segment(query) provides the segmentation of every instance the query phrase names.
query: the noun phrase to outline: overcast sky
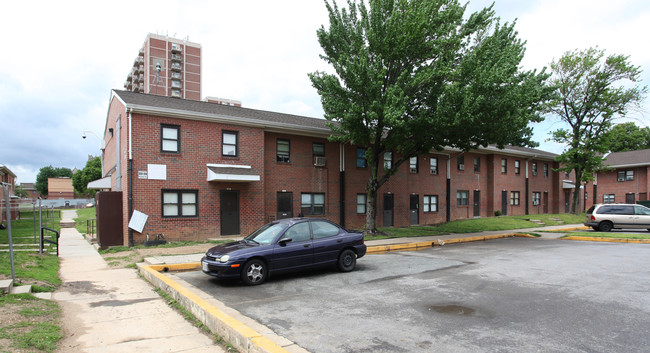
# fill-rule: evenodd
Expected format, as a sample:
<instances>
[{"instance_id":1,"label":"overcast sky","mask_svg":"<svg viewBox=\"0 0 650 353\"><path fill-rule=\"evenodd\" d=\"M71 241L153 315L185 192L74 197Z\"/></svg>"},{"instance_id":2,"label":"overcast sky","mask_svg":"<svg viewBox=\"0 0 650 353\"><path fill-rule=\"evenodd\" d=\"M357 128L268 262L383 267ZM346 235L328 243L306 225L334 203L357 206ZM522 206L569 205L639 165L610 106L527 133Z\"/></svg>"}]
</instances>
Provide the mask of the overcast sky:
<instances>
[{"instance_id":1,"label":"overcast sky","mask_svg":"<svg viewBox=\"0 0 650 353\"><path fill-rule=\"evenodd\" d=\"M83 140L81 131L88 130L102 136L111 89L121 89L148 32L188 39L202 45L202 96L214 96L241 100L246 107L321 118L323 114L319 97L310 83L307 73L328 68L319 57L321 50L316 37L316 30L327 22L327 13L321 0L231 1L117 1L104 2L84 1L12 1L4 3L0 30L3 34L0 69L0 164L5 164L18 176L18 182L33 182L39 169L44 166L84 168L88 155L99 155L100 140L91 133ZM618 53L630 56L630 62L643 68L643 85L650 85L650 0L496 0L495 11L504 21L516 20L520 38L527 41L527 50L523 65L527 69L540 69L569 50L598 46L610 54ZM544 150L560 154L563 147L545 142L549 132L562 126L550 116L545 122L535 126L535 139ZM646 99L643 112L630 116L641 126L648 126L650 105ZM475 12L493 1L476 0L470 2L468 9Z\"/></svg>"}]
</instances>

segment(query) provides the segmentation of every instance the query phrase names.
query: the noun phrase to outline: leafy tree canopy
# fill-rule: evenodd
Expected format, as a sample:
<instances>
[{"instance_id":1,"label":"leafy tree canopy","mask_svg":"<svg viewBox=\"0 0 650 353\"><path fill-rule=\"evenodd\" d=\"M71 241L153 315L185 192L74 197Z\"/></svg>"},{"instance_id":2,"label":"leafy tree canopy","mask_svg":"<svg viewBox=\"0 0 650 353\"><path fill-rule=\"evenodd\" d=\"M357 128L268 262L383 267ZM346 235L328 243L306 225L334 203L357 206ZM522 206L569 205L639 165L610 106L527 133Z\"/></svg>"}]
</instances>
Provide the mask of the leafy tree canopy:
<instances>
[{"instance_id":1,"label":"leafy tree canopy","mask_svg":"<svg viewBox=\"0 0 650 353\"><path fill-rule=\"evenodd\" d=\"M83 169L75 173L72 178L73 186L76 192L81 195L88 194L93 197L97 190L88 190L87 187L88 183L101 178L102 171L101 168L101 157L96 157L89 160Z\"/></svg>"},{"instance_id":2,"label":"leafy tree canopy","mask_svg":"<svg viewBox=\"0 0 650 353\"><path fill-rule=\"evenodd\" d=\"M55 168L51 166L42 167L37 175L36 180L35 187L38 192L42 195L48 195L48 178L65 177L72 177L72 171L68 168L63 167Z\"/></svg>"},{"instance_id":3,"label":"leafy tree canopy","mask_svg":"<svg viewBox=\"0 0 650 353\"><path fill-rule=\"evenodd\" d=\"M567 52L558 60L551 63L552 76L551 83L555 89L555 96L548 106L549 111L560 118L569 127L552 132L552 140L566 145L564 152L555 159L563 166L558 170L575 171L576 185L590 180L594 171L602 168L602 155L608 151L609 147L606 136L612 125L614 119L625 116L631 108L639 106L647 92L647 87L641 87L633 84L640 81L641 68L631 64L627 55L610 55L606 57L604 50L591 48L583 51L576 50ZM577 213L578 193L574 194L571 212Z\"/></svg>"},{"instance_id":4,"label":"leafy tree canopy","mask_svg":"<svg viewBox=\"0 0 650 353\"><path fill-rule=\"evenodd\" d=\"M329 28L321 27L316 34L325 53L320 57L332 66L333 72L313 72L309 77L320 95L326 119L334 133L330 140L353 143L366 149L369 171L366 231L374 231L376 192L405 161L414 156L449 147L467 150L491 144L535 145L529 123L543 120L540 113L551 91L544 83L548 76L545 72L521 71L520 65L525 49L514 28L514 23L500 23L491 6L464 19L465 6L454 0L348 0L346 8L340 8L335 1L325 3L329 14ZM378 175L380 159L387 152L399 152L390 168L385 168L382 175Z\"/></svg>"},{"instance_id":5,"label":"leafy tree canopy","mask_svg":"<svg viewBox=\"0 0 650 353\"><path fill-rule=\"evenodd\" d=\"M650 128L648 127L641 128L632 122L619 124L614 126L610 131L606 133L605 140L610 152L615 152L632 151L637 150L650 149Z\"/></svg>"}]
</instances>

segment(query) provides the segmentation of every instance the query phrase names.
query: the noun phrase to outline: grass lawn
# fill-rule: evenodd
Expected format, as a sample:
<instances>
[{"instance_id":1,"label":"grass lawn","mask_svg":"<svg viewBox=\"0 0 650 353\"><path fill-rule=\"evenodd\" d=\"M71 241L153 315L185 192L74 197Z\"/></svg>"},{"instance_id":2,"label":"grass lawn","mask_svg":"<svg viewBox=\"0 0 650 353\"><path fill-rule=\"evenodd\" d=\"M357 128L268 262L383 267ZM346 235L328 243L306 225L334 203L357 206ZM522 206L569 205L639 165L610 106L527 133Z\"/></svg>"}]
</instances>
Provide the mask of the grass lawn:
<instances>
[{"instance_id":1,"label":"grass lawn","mask_svg":"<svg viewBox=\"0 0 650 353\"><path fill-rule=\"evenodd\" d=\"M60 309L54 301L39 299L30 294L16 294L4 295L0 294L0 340L0 352L53 352L56 348L57 343L63 336L63 332L60 326ZM33 215L31 211L20 211L20 219L11 222L12 230L12 241L14 245L14 264L16 279L15 285L32 284L32 292L51 292L60 286L61 281L58 276L59 260L55 253L55 247L50 245L50 251L40 255L37 250L29 251L17 251L21 244L35 245L33 249L38 249L40 233L37 228L36 243L34 239L34 224ZM10 253L3 250L0 254L0 278L11 279ZM60 212L57 210L48 214L49 218L43 213L43 226L59 231ZM0 248L8 250L8 229L0 230L0 244L6 245Z\"/></svg>"},{"instance_id":2,"label":"grass lawn","mask_svg":"<svg viewBox=\"0 0 650 353\"><path fill-rule=\"evenodd\" d=\"M577 231L569 233L564 236L594 237L604 238L627 239L650 239L650 232L642 233L630 233L608 232L583 232Z\"/></svg>"},{"instance_id":3,"label":"grass lawn","mask_svg":"<svg viewBox=\"0 0 650 353\"><path fill-rule=\"evenodd\" d=\"M17 284L32 284L34 291L54 291L61 283L58 276L59 260L55 253L56 250L55 245L51 245L48 253L40 254L36 251L17 251L20 246L14 246L14 263ZM32 212L21 211L21 219L12 222L12 241L14 245L23 244L31 244L38 248L40 232L34 243L34 227L32 217ZM0 252L0 278L11 278L10 254L7 250ZM8 244L8 229L0 230L0 244ZM60 229L58 223L59 219L50 219L47 226L58 231ZM2 246L3 249L9 249L5 246ZM60 213L56 212L53 214L57 215Z\"/></svg>"},{"instance_id":4,"label":"grass lawn","mask_svg":"<svg viewBox=\"0 0 650 353\"><path fill-rule=\"evenodd\" d=\"M76 210L77 216L78 217L74 219L76 223L75 227L79 233L83 234L87 234L87 220L92 219L96 219L96 211L95 207L89 207ZM96 232L96 228L94 231ZM96 227L96 221L95 224Z\"/></svg>"},{"instance_id":5,"label":"grass lawn","mask_svg":"<svg viewBox=\"0 0 650 353\"><path fill-rule=\"evenodd\" d=\"M377 228L382 234L375 237L366 236L366 240L373 240L400 237L414 237L442 235L456 233L469 233L485 231L493 231L540 227L541 225L530 221L531 219L540 221L548 226L552 226L566 224L578 224L584 222L584 214L575 215L569 214L538 214L536 215L510 216L489 217L461 220L430 226L414 226L403 228Z\"/></svg>"}]
</instances>

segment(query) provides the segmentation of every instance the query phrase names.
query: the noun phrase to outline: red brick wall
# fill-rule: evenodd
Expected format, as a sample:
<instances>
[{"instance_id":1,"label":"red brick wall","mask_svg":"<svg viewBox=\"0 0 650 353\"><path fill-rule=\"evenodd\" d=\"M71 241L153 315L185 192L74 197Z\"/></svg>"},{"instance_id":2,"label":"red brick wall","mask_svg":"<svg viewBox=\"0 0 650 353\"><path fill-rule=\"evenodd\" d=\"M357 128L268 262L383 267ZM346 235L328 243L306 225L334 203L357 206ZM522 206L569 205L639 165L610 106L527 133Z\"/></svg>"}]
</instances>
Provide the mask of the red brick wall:
<instances>
[{"instance_id":1,"label":"red brick wall","mask_svg":"<svg viewBox=\"0 0 650 353\"><path fill-rule=\"evenodd\" d=\"M260 182L240 183L207 182L207 164L223 164L250 165L257 175L263 176L263 162L264 134L260 129L180 119L154 117L145 115L133 114L133 208L150 216L142 234L134 232L134 243L141 243L146 233L164 233L168 240L197 240L221 236L219 193L226 190L239 191L241 234L248 234L264 223L263 208L264 201L263 192L264 178ZM162 189L177 189L198 190L198 217L176 218L162 217ZM160 152L161 124L180 125L180 153ZM239 157L225 157L221 155L221 130L238 131L239 145ZM166 165L167 179L163 180L138 179L138 171L147 171L149 164Z\"/></svg>"},{"instance_id":2,"label":"red brick wall","mask_svg":"<svg viewBox=\"0 0 650 353\"><path fill-rule=\"evenodd\" d=\"M626 202L626 194L634 194L635 201L644 200L648 200L648 191L650 191L650 181L648 177L650 167L644 165L643 167L623 168L616 169L611 171L598 173L597 178L597 203L603 203L603 198L605 194L615 194L615 202L620 203ZM629 170L634 170L634 180L628 181L617 181L617 171L626 171Z\"/></svg>"}]
</instances>

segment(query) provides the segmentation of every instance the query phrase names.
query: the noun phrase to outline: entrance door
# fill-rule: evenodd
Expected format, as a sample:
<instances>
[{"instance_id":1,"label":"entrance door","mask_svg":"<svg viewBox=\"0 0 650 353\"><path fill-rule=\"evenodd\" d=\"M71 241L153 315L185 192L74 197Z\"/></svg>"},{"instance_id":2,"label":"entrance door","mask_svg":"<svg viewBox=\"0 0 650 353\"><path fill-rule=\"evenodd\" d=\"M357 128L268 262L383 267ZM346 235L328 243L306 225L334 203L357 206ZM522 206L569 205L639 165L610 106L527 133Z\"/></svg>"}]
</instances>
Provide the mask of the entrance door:
<instances>
[{"instance_id":1,"label":"entrance door","mask_svg":"<svg viewBox=\"0 0 650 353\"><path fill-rule=\"evenodd\" d=\"M480 217L480 190L474 190L473 195L474 214L472 215L475 217Z\"/></svg>"},{"instance_id":2,"label":"entrance door","mask_svg":"<svg viewBox=\"0 0 650 353\"><path fill-rule=\"evenodd\" d=\"M292 192L277 192L277 219L289 218L293 218L293 199Z\"/></svg>"},{"instance_id":3,"label":"entrance door","mask_svg":"<svg viewBox=\"0 0 650 353\"><path fill-rule=\"evenodd\" d=\"M393 208L394 202L393 194L384 194L383 201L383 225L384 227L393 226Z\"/></svg>"},{"instance_id":4,"label":"entrance door","mask_svg":"<svg viewBox=\"0 0 650 353\"><path fill-rule=\"evenodd\" d=\"M635 194L633 193L629 193L625 195L625 203L630 204L634 204L635 202Z\"/></svg>"},{"instance_id":5,"label":"entrance door","mask_svg":"<svg viewBox=\"0 0 650 353\"><path fill-rule=\"evenodd\" d=\"M508 214L508 192L505 190L503 190L502 193L502 215L504 215L504 216Z\"/></svg>"},{"instance_id":6,"label":"entrance door","mask_svg":"<svg viewBox=\"0 0 650 353\"><path fill-rule=\"evenodd\" d=\"M419 224L419 211L418 213L419 205L419 196L417 195L410 195L410 209L409 213L410 219L410 225L415 225Z\"/></svg>"},{"instance_id":7,"label":"entrance door","mask_svg":"<svg viewBox=\"0 0 650 353\"><path fill-rule=\"evenodd\" d=\"M240 234L240 223L239 200L239 191L221 191L220 195L221 221L221 235L235 235Z\"/></svg>"},{"instance_id":8,"label":"entrance door","mask_svg":"<svg viewBox=\"0 0 650 353\"><path fill-rule=\"evenodd\" d=\"M550 213L549 212L549 205L548 196L548 192L544 192L543 195L543 212L546 214Z\"/></svg>"},{"instance_id":9,"label":"entrance door","mask_svg":"<svg viewBox=\"0 0 650 353\"><path fill-rule=\"evenodd\" d=\"M565 193L565 208L564 212L567 213L571 212L570 211L571 196L571 192L570 190L566 190Z\"/></svg>"}]
</instances>

